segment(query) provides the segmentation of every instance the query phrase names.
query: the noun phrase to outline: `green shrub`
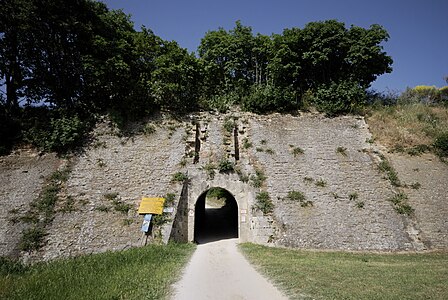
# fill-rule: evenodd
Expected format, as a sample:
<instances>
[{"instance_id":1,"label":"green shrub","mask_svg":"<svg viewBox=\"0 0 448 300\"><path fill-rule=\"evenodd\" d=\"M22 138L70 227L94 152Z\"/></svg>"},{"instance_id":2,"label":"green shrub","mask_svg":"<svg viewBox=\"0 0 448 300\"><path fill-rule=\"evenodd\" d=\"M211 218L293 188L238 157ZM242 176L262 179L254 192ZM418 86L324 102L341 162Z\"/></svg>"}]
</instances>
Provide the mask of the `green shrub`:
<instances>
[{"instance_id":1,"label":"green shrub","mask_svg":"<svg viewBox=\"0 0 448 300\"><path fill-rule=\"evenodd\" d=\"M243 97L241 105L243 110L252 112L257 113L264 113L274 111L287 111L292 109L297 106L295 102L296 97L294 93L287 89L278 88L271 85L264 86L254 85L247 96Z\"/></svg>"},{"instance_id":2,"label":"green shrub","mask_svg":"<svg viewBox=\"0 0 448 300\"><path fill-rule=\"evenodd\" d=\"M170 219L168 213L163 213L159 215L154 215L152 219L152 221L153 225L159 227L167 223Z\"/></svg>"},{"instance_id":3,"label":"green shrub","mask_svg":"<svg viewBox=\"0 0 448 300\"><path fill-rule=\"evenodd\" d=\"M444 132L444 133L439 134L436 138L433 145L435 149L437 154L442 157L444 157L448 156L448 132Z\"/></svg>"},{"instance_id":4,"label":"green shrub","mask_svg":"<svg viewBox=\"0 0 448 300\"><path fill-rule=\"evenodd\" d=\"M264 215L265 214L268 214L273 212L274 205L273 204L268 193L263 191L263 192L258 193L256 197L256 202L254 207L258 210L262 211Z\"/></svg>"},{"instance_id":5,"label":"green shrub","mask_svg":"<svg viewBox=\"0 0 448 300\"><path fill-rule=\"evenodd\" d=\"M46 151L50 151L63 152L76 147L80 146L81 143L87 128L85 124L78 116L74 115L75 116L63 116L59 118L52 118L49 123L49 125L40 123L36 126L31 128L25 132L25 140Z\"/></svg>"},{"instance_id":6,"label":"green shrub","mask_svg":"<svg viewBox=\"0 0 448 300\"><path fill-rule=\"evenodd\" d=\"M234 163L226 159L222 159L219 163L218 168L220 173L229 173L234 172L235 165L234 164Z\"/></svg>"},{"instance_id":7,"label":"green shrub","mask_svg":"<svg viewBox=\"0 0 448 300\"><path fill-rule=\"evenodd\" d=\"M167 193L165 197L165 201L164 206L170 206L174 205L175 200L176 196L174 193Z\"/></svg>"},{"instance_id":8,"label":"green shrub","mask_svg":"<svg viewBox=\"0 0 448 300\"><path fill-rule=\"evenodd\" d=\"M394 208L397 213L402 214L411 215L414 211L414 209L407 203L408 197L405 193L401 192L396 194L392 197L388 199L393 205Z\"/></svg>"},{"instance_id":9,"label":"green shrub","mask_svg":"<svg viewBox=\"0 0 448 300\"><path fill-rule=\"evenodd\" d=\"M240 97L238 93L236 92L231 92L224 94L220 95L216 95L212 97L206 101L204 101L209 108L214 109L220 112L220 113L224 113L228 111L232 106L240 102Z\"/></svg>"},{"instance_id":10,"label":"green shrub","mask_svg":"<svg viewBox=\"0 0 448 300\"><path fill-rule=\"evenodd\" d=\"M215 171L216 167L213 163L210 162L201 168L206 172L208 179L214 179L215 175Z\"/></svg>"},{"instance_id":11,"label":"green shrub","mask_svg":"<svg viewBox=\"0 0 448 300\"><path fill-rule=\"evenodd\" d=\"M172 180L170 181L175 182L186 182L188 180L188 176L185 174L181 172L176 172L174 175L173 173Z\"/></svg>"},{"instance_id":12,"label":"green shrub","mask_svg":"<svg viewBox=\"0 0 448 300\"><path fill-rule=\"evenodd\" d=\"M445 86L439 89L441 97L441 101L444 102L448 102L448 86Z\"/></svg>"},{"instance_id":13,"label":"green shrub","mask_svg":"<svg viewBox=\"0 0 448 300\"><path fill-rule=\"evenodd\" d=\"M251 142L249 142L248 138L244 138L243 141L243 147L244 149L248 149L252 147L253 146Z\"/></svg>"},{"instance_id":14,"label":"green shrub","mask_svg":"<svg viewBox=\"0 0 448 300\"><path fill-rule=\"evenodd\" d=\"M335 82L318 87L313 97L313 102L315 106L319 111L324 113L328 116L334 116L346 113L351 113L357 109L365 103L366 95L365 90L355 82L345 81Z\"/></svg>"},{"instance_id":15,"label":"green shrub","mask_svg":"<svg viewBox=\"0 0 448 300\"><path fill-rule=\"evenodd\" d=\"M44 229L40 227L31 227L33 228L26 229L22 232L22 236L20 241L19 244L19 249L23 251L27 251L30 252L34 250L36 250L43 246L44 240L44 238L46 234Z\"/></svg>"},{"instance_id":16,"label":"green shrub","mask_svg":"<svg viewBox=\"0 0 448 300\"><path fill-rule=\"evenodd\" d=\"M25 273L28 269L29 268L19 261L0 256L0 275L17 275Z\"/></svg>"},{"instance_id":17,"label":"green shrub","mask_svg":"<svg viewBox=\"0 0 448 300\"><path fill-rule=\"evenodd\" d=\"M224 125L223 126L225 130L229 133L233 133L234 127L235 129L236 124L234 119L230 117L226 117L224 121Z\"/></svg>"},{"instance_id":18,"label":"green shrub","mask_svg":"<svg viewBox=\"0 0 448 300\"><path fill-rule=\"evenodd\" d=\"M251 184L253 187L260 188L263 184L264 182L267 178L261 170L256 170L256 174L250 176Z\"/></svg>"},{"instance_id":19,"label":"green shrub","mask_svg":"<svg viewBox=\"0 0 448 300\"><path fill-rule=\"evenodd\" d=\"M427 103L436 103L440 101L441 99L441 95L440 91L434 86L430 86L420 85L415 87L414 86L413 90L420 100L420 102Z\"/></svg>"},{"instance_id":20,"label":"green shrub","mask_svg":"<svg viewBox=\"0 0 448 300\"><path fill-rule=\"evenodd\" d=\"M266 153L270 155L274 155L275 153L275 151L273 149L269 148L265 150Z\"/></svg>"}]
</instances>

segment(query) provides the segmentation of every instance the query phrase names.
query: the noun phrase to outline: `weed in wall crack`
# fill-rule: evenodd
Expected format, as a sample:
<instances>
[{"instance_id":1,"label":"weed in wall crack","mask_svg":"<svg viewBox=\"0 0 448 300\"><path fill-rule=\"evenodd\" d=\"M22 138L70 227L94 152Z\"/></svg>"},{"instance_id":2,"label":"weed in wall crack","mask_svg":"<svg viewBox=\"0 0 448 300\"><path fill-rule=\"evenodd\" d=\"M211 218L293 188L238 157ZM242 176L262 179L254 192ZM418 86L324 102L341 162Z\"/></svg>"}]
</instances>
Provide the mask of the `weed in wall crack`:
<instances>
[{"instance_id":1,"label":"weed in wall crack","mask_svg":"<svg viewBox=\"0 0 448 300\"><path fill-rule=\"evenodd\" d=\"M317 187L324 187L328 184L327 183L325 180L321 179L320 179L316 181L315 184Z\"/></svg>"},{"instance_id":2,"label":"weed in wall crack","mask_svg":"<svg viewBox=\"0 0 448 300\"><path fill-rule=\"evenodd\" d=\"M255 209L260 210L264 215L269 214L273 212L274 206L272 202L268 193L264 191L259 193L258 193L256 197L256 202L254 206Z\"/></svg>"},{"instance_id":3,"label":"weed in wall crack","mask_svg":"<svg viewBox=\"0 0 448 300\"><path fill-rule=\"evenodd\" d=\"M390 182L393 186L400 187L401 185L397 172L395 170L389 162L384 156L381 156L381 161L378 166L380 171L386 174L386 177Z\"/></svg>"},{"instance_id":4,"label":"weed in wall crack","mask_svg":"<svg viewBox=\"0 0 448 300\"><path fill-rule=\"evenodd\" d=\"M343 155L341 156L347 156L347 151L346 153L347 148L339 146L338 148L337 146L336 153Z\"/></svg>"},{"instance_id":5,"label":"weed in wall crack","mask_svg":"<svg viewBox=\"0 0 448 300\"><path fill-rule=\"evenodd\" d=\"M414 210L409 204L408 201L408 197L405 193L401 192L399 192L392 197L388 199L392 204L396 212L400 214L404 214L409 216L413 214Z\"/></svg>"}]
</instances>

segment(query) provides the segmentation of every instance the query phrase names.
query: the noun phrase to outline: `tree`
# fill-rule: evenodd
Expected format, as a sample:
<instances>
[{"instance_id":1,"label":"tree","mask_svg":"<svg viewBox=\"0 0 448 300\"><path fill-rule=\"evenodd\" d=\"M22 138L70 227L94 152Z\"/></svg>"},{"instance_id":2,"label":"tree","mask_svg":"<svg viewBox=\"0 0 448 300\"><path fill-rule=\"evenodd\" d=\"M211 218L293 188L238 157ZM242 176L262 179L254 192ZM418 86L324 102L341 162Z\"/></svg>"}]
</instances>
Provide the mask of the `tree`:
<instances>
[{"instance_id":1,"label":"tree","mask_svg":"<svg viewBox=\"0 0 448 300\"><path fill-rule=\"evenodd\" d=\"M27 60L29 51L32 41L30 37L27 33L30 28L30 24L26 21L30 15L30 10L33 9L31 1L21 0L5 0L0 11L0 84L6 91L5 106L7 113L15 114L19 107L19 100L23 95L26 80L30 73Z\"/></svg>"},{"instance_id":2,"label":"tree","mask_svg":"<svg viewBox=\"0 0 448 300\"><path fill-rule=\"evenodd\" d=\"M183 112L193 110L197 108L197 102L199 97L200 71L199 65L197 60L193 54L189 54L185 49L180 48L176 42L163 42L160 51L160 55L155 58L155 68L151 75L151 85L152 91L155 97L155 101L158 105L178 111Z\"/></svg>"}]
</instances>

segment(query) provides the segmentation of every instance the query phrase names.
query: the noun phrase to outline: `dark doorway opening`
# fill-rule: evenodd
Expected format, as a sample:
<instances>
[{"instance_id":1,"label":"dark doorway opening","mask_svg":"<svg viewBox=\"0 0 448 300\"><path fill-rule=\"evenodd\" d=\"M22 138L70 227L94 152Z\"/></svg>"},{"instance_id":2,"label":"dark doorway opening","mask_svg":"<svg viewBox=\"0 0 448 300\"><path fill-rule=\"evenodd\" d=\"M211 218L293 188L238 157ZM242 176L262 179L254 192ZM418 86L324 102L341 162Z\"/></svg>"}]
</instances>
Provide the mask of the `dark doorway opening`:
<instances>
[{"instance_id":1,"label":"dark doorway opening","mask_svg":"<svg viewBox=\"0 0 448 300\"><path fill-rule=\"evenodd\" d=\"M195 206L194 239L197 244L202 244L223 239L238 238L238 208L236 200L231 193L224 189L220 188L213 188L203 193L198 199Z\"/></svg>"}]
</instances>

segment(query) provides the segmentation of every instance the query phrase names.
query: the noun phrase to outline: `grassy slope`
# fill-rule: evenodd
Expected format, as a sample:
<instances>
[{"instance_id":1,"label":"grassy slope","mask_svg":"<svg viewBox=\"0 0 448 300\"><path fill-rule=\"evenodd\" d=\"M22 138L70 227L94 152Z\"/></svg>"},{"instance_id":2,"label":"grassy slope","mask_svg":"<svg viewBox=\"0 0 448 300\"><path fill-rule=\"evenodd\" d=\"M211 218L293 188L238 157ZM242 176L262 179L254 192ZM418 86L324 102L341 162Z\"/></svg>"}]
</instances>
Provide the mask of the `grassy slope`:
<instances>
[{"instance_id":1,"label":"grassy slope","mask_svg":"<svg viewBox=\"0 0 448 300\"><path fill-rule=\"evenodd\" d=\"M337 252L316 252L274 248L246 243L239 246L249 260L255 265L275 283L294 299L419 299L448 299L448 254L435 253L425 254L357 254Z\"/></svg>"},{"instance_id":2,"label":"grassy slope","mask_svg":"<svg viewBox=\"0 0 448 300\"><path fill-rule=\"evenodd\" d=\"M6 275L0 275L0 299L100 299L161 299L166 298L170 291L170 285L177 279L181 269L185 264L195 248L192 244L171 244L167 246L150 246L119 252L113 252L84 256L72 259L66 259L45 264L38 264L27 270L24 274Z\"/></svg>"},{"instance_id":3,"label":"grassy slope","mask_svg":"<svg viewBox=\"0 0 448 300\"><path fill-rule=\"evenodd\" d=\"M370 129L375 139L392 150L396 150L400 149L407 152L414 147L423 145L431 147L436 137L445 132L448 132L448 108L441 106L431 106L418 103L416 104L410 104L390 106L383 106L373 107L370 111L367 120Z\"/></svg>"}]
</instances>

